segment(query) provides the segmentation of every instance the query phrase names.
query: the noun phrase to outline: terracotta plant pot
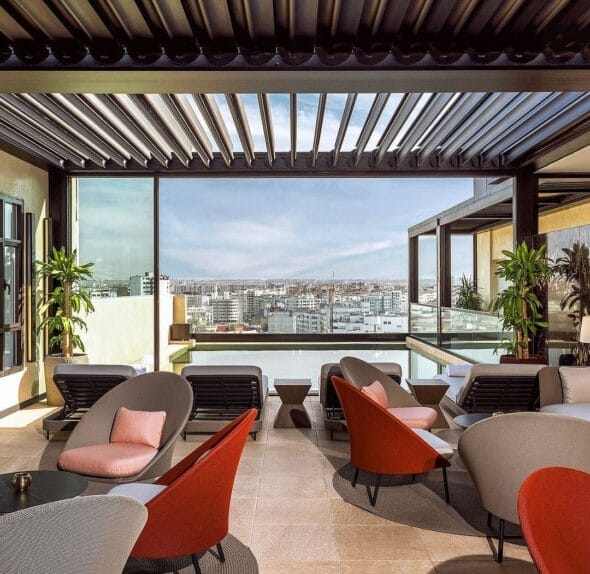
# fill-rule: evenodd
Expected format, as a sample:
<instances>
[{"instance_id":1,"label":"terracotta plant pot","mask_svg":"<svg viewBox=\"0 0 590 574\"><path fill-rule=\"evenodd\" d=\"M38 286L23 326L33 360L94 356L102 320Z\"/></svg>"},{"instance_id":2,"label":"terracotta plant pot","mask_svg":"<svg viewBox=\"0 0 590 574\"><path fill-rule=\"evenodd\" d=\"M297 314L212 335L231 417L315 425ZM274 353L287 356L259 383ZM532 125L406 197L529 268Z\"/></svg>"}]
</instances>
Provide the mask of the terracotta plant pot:
<instances>
[{"instance_id":1,"label":"terracotta plant pot","mask_svg":"<svg viewBox=\"0 0 590 574\"><path fill-rule=\"evenodd\" d=\"M545 357L541 355L531 355L526 359L519 359L514 355L510 355L506 354L500 356L500 364L538 364L545 365L546 363Z\"/></svg>"},{"instance_id":2,"label":"terracotta plant pot","mask_svg":"<svg viewBox=\"0 0 590 574\"><path fill-rule=\"evenodd\" d=\"M78 354L68 358L58 355L49 355L44 358L44 370L47 400L48 406L62 406L64 402L63 398L57 387L53 381L53 372L56 365L65 364L88 364L88 356L85 354Z\"/></svg>"}]
</instances>

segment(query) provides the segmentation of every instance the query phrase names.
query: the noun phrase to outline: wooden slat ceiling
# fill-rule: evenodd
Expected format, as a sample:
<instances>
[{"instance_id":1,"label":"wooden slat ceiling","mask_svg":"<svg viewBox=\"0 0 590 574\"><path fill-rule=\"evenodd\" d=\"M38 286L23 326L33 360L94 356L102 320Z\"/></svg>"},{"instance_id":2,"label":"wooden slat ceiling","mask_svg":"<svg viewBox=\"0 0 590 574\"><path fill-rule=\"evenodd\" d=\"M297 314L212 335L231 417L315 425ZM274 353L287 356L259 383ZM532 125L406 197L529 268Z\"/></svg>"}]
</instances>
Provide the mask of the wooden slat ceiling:
<instances>
[{"instance_id":1,"label":"wooden slat ceiling","mask_svg":"<svg viewBox=\"0 0 590 574\"><path fill-rule=\"evenodd\" d=\"M364 67L495 66L588 66L590 62L589 31L590 25L590 3L585 0L130 0L0 0L0 67L40 66L96 66L201 66L205 67L266 66Z\"/></svg>"}]
</instances>

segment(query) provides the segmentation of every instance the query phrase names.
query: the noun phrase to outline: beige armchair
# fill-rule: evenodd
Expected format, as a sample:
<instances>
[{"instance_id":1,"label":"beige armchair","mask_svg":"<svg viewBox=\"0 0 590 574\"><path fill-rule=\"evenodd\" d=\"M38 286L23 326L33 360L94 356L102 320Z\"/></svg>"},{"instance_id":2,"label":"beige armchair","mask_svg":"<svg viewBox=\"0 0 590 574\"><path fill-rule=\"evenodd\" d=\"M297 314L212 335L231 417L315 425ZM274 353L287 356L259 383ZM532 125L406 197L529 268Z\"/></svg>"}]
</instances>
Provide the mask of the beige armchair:
<instances>
[{"instance_id":1,"label":"beige armchair","mask_svg":"<svg viewBox=\"0 0 590 574\"><path fill-rule=\"evenodd\" d=\"M74 498L41 505L9 514L0 517L0 539L2 543L0 554L0 572L6 573L67 574L101 574L122 572L131 551L146 522L148 513L144 505L127 497L102 495Z\"/></svg>"},{"instance_id":2,"label":"beige armchair","mask_svg":"<svg viewBox=\"0 0 590 574\"><path fill-rule=\"evenodd\" d=\"M491 525L492 514L500 519L498 562L502 561L505 521L519 524L517 505L518 492L524 479L537 469L549 466L562 466L590 472L590 424L580 419L563 415L544 413L522 412L501 415L489 418L477 423L465 430L459 441L458 451L474 482L484 508L488 511L488 525Z\"/></svg>"},{"instance_id":3,"label":"beige armchair","mask_svg":"<svg viewBox=\"0 0 590 574\"><path fill-rule=\"evenodd\" d=\"M542 368L539 372L540 402L541 411L567 415L576 417L590 421L590 402L586 402L587 398L582 401L570 402L570 398L565 396L564 390L563 371L563 367L554 367L551 366ZM581 373L583 379L587 378L588 387L590 390L590 367L566 367L566 373L573 369Z\"/></svg>"}]
</instances>

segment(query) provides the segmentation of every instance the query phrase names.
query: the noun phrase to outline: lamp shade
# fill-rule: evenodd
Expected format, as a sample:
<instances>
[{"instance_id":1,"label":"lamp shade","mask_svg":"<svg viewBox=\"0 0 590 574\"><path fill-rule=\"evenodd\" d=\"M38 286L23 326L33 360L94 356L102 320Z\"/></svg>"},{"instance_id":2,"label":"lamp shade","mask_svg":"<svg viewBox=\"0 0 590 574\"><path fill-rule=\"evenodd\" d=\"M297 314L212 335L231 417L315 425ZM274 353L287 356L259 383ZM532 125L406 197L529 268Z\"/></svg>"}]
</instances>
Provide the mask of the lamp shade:
<instances>
[{"instance_id":1,"label":"lamp shade","mask_svg":"<svg viewBox=\"0 0 590 574\"><path fill-rule=\"evenodd\" d=\"M579 340L582 343L590 343L590 316L583 316L581 324Z\"/></svg>"}]
</instances>

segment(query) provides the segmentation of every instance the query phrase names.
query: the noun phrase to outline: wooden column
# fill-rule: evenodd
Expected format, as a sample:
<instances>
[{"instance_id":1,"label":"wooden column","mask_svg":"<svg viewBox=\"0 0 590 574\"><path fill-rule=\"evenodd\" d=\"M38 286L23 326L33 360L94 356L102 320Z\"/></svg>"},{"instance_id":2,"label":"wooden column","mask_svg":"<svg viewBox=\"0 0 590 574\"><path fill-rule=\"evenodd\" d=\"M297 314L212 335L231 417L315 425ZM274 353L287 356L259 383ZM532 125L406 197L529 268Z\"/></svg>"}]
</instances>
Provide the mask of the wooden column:
<instances>
[{"instance_id":1,"label":"wooden column","mask_svg":"<svg viewBox=\"0 0 590 574\"><path fill-rule=\"evenodd\" d=\"M531 247L533 244L533 238L538 232L538 176L531 173L518 174L514 179L513 200L513 240L515 246L524 241Z\"/></svg>"},{"instance_id":2,"label":"wooden column","mask_svg":"<svg viewBox=\"0 0 590 574\"><path fill-rule=\"evenodd\" d=\"M437 323L438 343L442 343L442 307L451 307L451 239L450 226L438 224L436 229L437 247Z\"/></svg>"},{"instance_id":3,"label":"wooden column","mask_svg":"<svg viewBox=\"0 0 590 574\"><path fill-rule=\"evenodd\" d=\"M69 235L70 231L68 191L68 179L66 173L56 168L49 168L48 177L48 215L51 222L51 231L50 236L52 244L49 248L54 247L58 249L62 246L69 250Z\"/></svg>"},{"instance_id":4,"label":"wooden column","mask_svg":"<svg viewBox=\"0 0 590 574\"><path fill-rule=\"evenodd\" d=\"M409 245L409 255L408 260L409 264L408 279L408 303L418 303L418 297L419 265L419 236L409 237L408 243Z\"/></svg>"}]
</instances>

